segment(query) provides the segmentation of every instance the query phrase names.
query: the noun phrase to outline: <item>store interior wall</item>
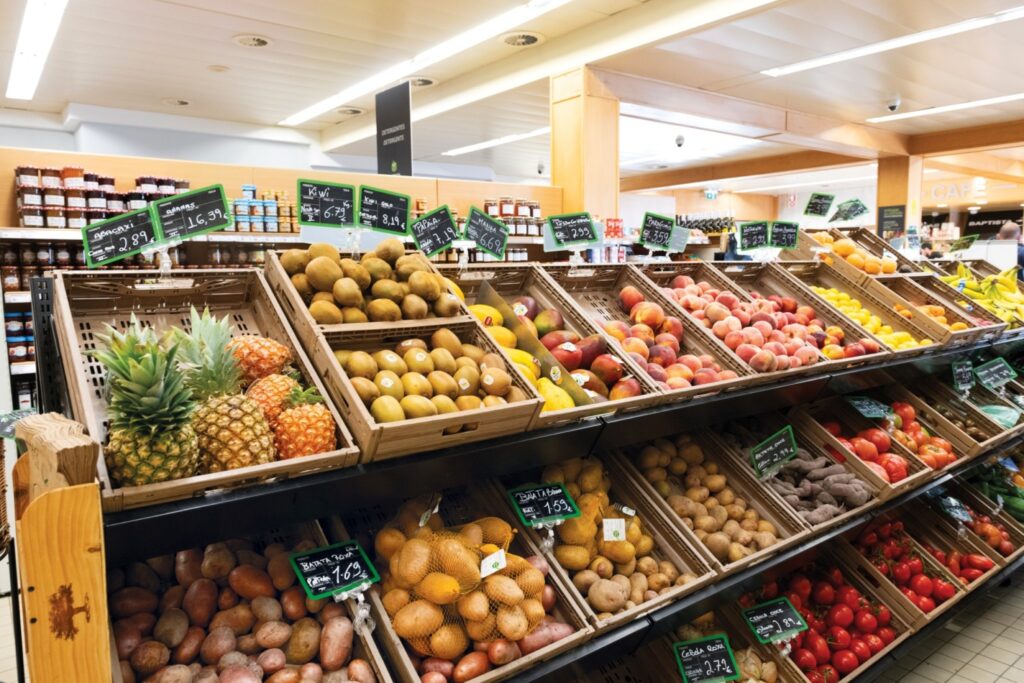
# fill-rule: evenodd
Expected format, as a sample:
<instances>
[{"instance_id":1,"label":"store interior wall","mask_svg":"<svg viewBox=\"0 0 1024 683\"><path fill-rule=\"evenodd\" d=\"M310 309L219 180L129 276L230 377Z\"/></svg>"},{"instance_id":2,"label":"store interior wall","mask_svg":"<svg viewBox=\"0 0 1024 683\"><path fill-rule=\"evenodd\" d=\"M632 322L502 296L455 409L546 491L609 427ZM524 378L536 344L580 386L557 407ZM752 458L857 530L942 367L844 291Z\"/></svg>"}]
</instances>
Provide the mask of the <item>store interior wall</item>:
<instances>
[{"instance_id":1,"label":"store interior wall","mask_svg":"<svg viewBox=\"0 0 1024 683\"><path fill-rule=\"evenodd\" d=\"M639 227L642 223L644 214L650 212L672 217L676 216L676 203L674 198L671 194L665 195L650 193L620 193L619 200L619 217L622 218L624 227L631 228Z\"/></svg>"},{"instance_id":2,"label":"store interior wall","mask_svg":"<svg viewBox=\"0 0 1024 683\"><path fill-rule=\"evenodd\" d=\"M873 226L876 222L877 207L875 186L873 183L849 187L838 188L825 186L781 194L778 198L778 221L795 221L808 228L858 226ZM845 201L858 198L868 209L868 213L851 221L829 223L829 219L834 212L837 205ZM814 192L832 194L836 196L827 216L805 216L804 211L811 196Z\"/></svg>"}]
</instances>

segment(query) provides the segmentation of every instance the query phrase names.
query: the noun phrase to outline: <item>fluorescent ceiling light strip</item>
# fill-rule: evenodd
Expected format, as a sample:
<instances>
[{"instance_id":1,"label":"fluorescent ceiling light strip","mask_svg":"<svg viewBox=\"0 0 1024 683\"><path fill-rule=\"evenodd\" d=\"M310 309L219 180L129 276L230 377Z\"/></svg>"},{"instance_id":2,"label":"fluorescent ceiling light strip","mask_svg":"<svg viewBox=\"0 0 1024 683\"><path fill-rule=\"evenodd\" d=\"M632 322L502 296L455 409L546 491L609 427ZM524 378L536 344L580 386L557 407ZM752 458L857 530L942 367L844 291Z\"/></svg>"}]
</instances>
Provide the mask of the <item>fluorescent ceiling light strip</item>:
<instances>
[{"instance_id":1,"label":"fluorescent ceiling light strip","mask_svg":"<svg viewBox=\"0 0 1024 683\"><path fill-rule=\"evenodd\" d=\"M875 174L870 176L832 179L782 185L749 189L735 190L736 193L754 193L805 187L833 185L840 183L858 182L870 180L878 180Z\"/></svg>"},{"instance_id":2,"label":"fluorescent ceiling light strip","mask_svg":"<svg viewBox=\"0 0 1024 683\"><path fill-rule=\"evenodd\" d=\"M925 116L935 115L968 109L995 105L1024 100L1024 93L1008 95L928 108L900 113L869 118L865 121L872 123L881 123Z\"/></svg>"},{"instance_id":3,"label":"fluorescent ceiling light strip","mask_svg":"<svg viewBox=\"0 0 1024 683\"><path fill-rule=\"evenodd\" d=\"M398 63L292 115L281 121L280 125L298 125L315 117L349 103L356 99L375 92L393 83L485 42L568 3L573 0L531 0L526 3L481 23L430 48L408 60Z\"/></svg>"},{"instance_id":4,"label":"fluorescent ceiling light strip","mask_svg":"<svg viewBox=\"0 0 1024 683\"><path fill-rule=\"evenodd\" d=\"M550 127L544 127L525 133L513 134L478 143L449 150L442 153L443 156L459 156L477 151L548 134L552 131Z\"/></svg>"},{"instance_id":5,"label":"fluorescent ceiling light strip","mask_svg":"<svg viewBox=\"0 0 1024 683\"><path fill-rule=\"evenodd\" d=\"M19 33L5 96L10 99L32 100L64 13L68 0L27 0L26 6Z\"/></svg>"},{"instance_id":6,"label":"fluorescent ceiling light strip","mask_svg":"<svg viewBox=\"0 0 1024 683\"><path fill-rule=\"evenodd\" d=\"M764 75L778 77L855 59L920 43L966 32L1018 19L1024 18L1024 5L988 15L974 18L870 44L820 57L761 71Z\"/></svg>"}]
</instances>

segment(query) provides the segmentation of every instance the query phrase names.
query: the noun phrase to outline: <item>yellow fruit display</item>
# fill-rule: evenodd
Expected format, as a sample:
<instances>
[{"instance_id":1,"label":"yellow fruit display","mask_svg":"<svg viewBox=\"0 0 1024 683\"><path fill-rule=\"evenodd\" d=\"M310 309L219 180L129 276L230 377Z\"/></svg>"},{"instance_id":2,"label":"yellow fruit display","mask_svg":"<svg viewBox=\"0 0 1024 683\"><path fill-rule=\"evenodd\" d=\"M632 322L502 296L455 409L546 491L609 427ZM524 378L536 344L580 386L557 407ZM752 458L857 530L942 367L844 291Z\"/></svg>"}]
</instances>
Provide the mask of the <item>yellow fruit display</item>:
<instances>
[{"instance_id":1,"label":"yellow fruit display","mask_svg":"<svg viewBox=\"0 0 1024 683\"><path fill-rule=\"evenodd\" d=\"M468 307L470 311L484 326L489 327L495 326L500 328L504 323L504 319L501 313L495 308L491 306L483 304L475 304Z\"/></svg>"},{"instance_id":2,"label":"yellow fruit display","mask_svg":"<svg viewBox=\"0 0 1024 683\"><path fill-rule=\"evenodd\" d=\"M839 311L862 326L867 331L894 350L902 350L918 348L932 344L932 340L926 339L918 340L905 330L894 330L891 325L884 324L881 318L871 310L864 307L859 300L835 288L826 288L818 286L811 286L812 291L824 298ZM910 319L913 315L913 311L906 310L910 315L899 314Z\"/></svg>"},{"instance_id":3,"label":"yellow fruit display","mask_svg":"<svg viewBox=\"0 0 1024 683\"><path fill-rule=\"evenodd\" d=\"M542 377L537 382L536 388L538 392L545 401L541 412L552 411L566 409L575 407L575 404L568 393L556 385L546 377Z\"/></svg>"},{"instance_id":4,"label":"yellow fruit display","mask_svg":"<svg viewBox=\"0 0 1024 683\"><path fill-rule=\"evenodd\" d=\"M834 255L840 257L850 265L862 271L872 275L896 273L898 265L896 260L884 256L880 258L864 250L853 240L845 237L835 240L832 236L822 232L811 233L815 240L824 247L828 247Z\"/></svg>"},{"instance_id":5,"label":"yellow fruit display","mask_svg":"<svg viewBox=\"0 0 1024 683\"><path fill-rule=\"evenodd\" d=\"M980 306L1008 324L1011 329L1024 324L1024 298L1017 286L1016 274L1017 268L1012 267L997 274L988 276L979 280L975 274L962 263L957 263L957 273L939 277L943 282L961 292L963 296L955 301L957 305L968 310L974 305Z\"/></svg>"}]
</instances>

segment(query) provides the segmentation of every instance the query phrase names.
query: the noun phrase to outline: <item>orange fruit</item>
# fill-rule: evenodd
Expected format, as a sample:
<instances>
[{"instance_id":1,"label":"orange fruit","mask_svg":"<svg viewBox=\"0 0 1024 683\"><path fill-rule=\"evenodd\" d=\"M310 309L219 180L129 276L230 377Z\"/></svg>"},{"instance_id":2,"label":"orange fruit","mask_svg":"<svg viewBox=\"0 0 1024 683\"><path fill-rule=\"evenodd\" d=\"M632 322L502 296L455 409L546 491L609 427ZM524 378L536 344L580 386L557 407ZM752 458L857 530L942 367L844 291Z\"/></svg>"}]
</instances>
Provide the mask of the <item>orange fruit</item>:
<instances>
[{"instance_id":1,"label":"orange fruit","mask_svg":"<svg viewBox=\"0 0 1024 683\"><path fill-rule=\"evenodd\" d=\"M896 272L897 268L897 263L895 260L882 258L881 261L881 272L885 274L891 274Z\"/></svg>"},{"instance_id":2,"label":"orange fruit","mask_svg":"<svg viewBox=\"0 0 1024 683\"><path fill-rule=\"evenodd\" d=\"M833 251L840 256L846 257L854 253L857 248L855 243L850 238L843 238L835 241L832 247Z\"/></svg>"},{"instance_id":3,"label":"orange fruit","mask_svg":"<svg viewBox=\"0 0 1024 683\"><path fill-rule=\"evenodd\" d=\"M846 256L846 261L856 268L863 270L865 265L865 260L862 254L854 252Z\"/></svg>"},{"instance_id":4,"label":"orange fruit","mask_svg":"<svg viewBox=\"0 0 1024 683\"><path fill-rule=\"evenodd\" d=\"M874 275L882 272L881 263L879 259L873 256L868 256L865 260L863 268L866 273Z\"/></svg>"},{"instance_id":5,"label":"orange fruit","mask_svg":"<svg viewBox=\"0 0 1024 683\"><path fill-rule=\"evenodd\" d=\"M834 239L832 235L825 231L816 231L811 233L813 237L819 244L826 245L830 245L834 243Z\"/></svg>"}]
</instances>

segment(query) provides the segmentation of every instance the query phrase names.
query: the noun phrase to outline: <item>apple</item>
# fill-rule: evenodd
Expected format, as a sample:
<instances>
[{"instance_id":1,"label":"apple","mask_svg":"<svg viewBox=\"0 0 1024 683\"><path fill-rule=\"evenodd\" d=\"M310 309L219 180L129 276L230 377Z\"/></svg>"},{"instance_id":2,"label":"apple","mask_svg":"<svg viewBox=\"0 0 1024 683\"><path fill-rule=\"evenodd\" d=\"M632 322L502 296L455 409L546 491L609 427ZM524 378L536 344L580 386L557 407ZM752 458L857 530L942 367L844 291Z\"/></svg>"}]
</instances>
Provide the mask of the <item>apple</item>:
<instances>
[{"instance_id":1,"label":"apple","mask_svg":"<svg viewBox=\"0 0 1024 683\"><path fill-rule=\"evenodd\" d=\"M880 346L878 342L872 339L868 338L862 338L859 342L864 348L867 354L871 354L880 352Z\"/></svg>"},{"instance_id":2,"label":"apple","mask_svg":"<svg viewBox=\"0 0 1024 683\"><path fill-rule=\"evenodd\" d=\"M619 292L619 300L620 306L624 312L629 313L635 305L645 300L644 296L635 286L628 285Z\"/></svg>"},{"instance_id":3,"label":"apple","mask_svg":"<svg viewBox=\"0 0 1024 683\"><path fill-rule=\"evenodd\" d=\"M847 358L860 356L867 354L865 347L859 342L854 342L843 347L844 354Z\"/></svg>"}]
</instances>

